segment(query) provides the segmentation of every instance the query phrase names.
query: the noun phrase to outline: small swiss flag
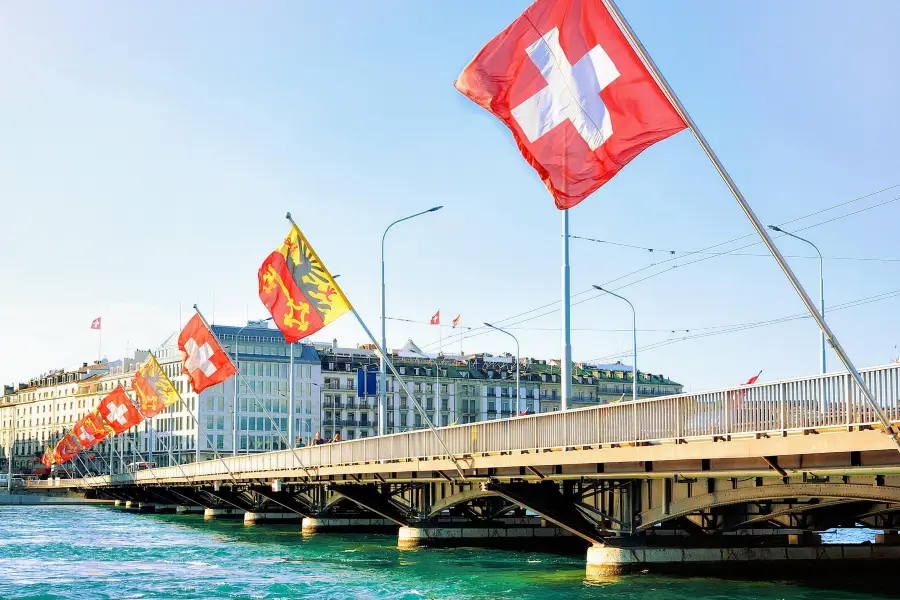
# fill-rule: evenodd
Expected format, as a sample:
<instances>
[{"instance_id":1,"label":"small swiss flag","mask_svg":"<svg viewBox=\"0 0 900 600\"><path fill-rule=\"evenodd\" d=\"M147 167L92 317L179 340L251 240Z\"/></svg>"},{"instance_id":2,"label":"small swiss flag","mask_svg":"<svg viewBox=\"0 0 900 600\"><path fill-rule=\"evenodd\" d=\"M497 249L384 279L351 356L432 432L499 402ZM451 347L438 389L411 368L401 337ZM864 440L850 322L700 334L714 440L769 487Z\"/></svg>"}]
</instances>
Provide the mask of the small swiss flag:
<instances>
[{"instance_id":1,"label":"small swiss flag","mask_svg":"<svg viewBox=\"0 0 900 600\"><path fill-rule=\"evenodd\" d=\"M96 317L91 323L91 329L94 330L100 330L101 328L101 317Z\"/></svg>"},{"instance_id":2,"label":"small swiss flag","mask_svg":"<svg viewBox=\"0 0 900 600\"><path fill-rule=\"evenodd\" d=\"M430 322L431 325L439 325L440 323L440 310L438 310L431 319Z\"/></svg>"}]
</instances>

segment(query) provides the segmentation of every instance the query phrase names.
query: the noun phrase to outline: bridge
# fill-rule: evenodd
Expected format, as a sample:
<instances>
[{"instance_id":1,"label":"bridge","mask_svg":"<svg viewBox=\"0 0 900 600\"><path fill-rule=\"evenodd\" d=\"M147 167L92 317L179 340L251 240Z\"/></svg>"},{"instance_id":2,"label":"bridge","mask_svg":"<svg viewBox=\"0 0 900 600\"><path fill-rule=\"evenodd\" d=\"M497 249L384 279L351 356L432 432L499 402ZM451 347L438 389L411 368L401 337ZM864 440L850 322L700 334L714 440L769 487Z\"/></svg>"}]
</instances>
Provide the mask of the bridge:
<instances>
[{"instance_id":1,"label":"bridge","mask_svg":"<svg viewBox=\"0 0 900 600\"><path fill-rule=\"evenodd\" d=\"M440 428L441 443L427 430L145 470L133 473L44 482L32 485L76 488L89 496L110 497L135 510L202 512L209 518L237 516L249 523L298 519L307 534L339 530L397 531L400 548L436 545L495 545L586 550L590 577L649 568L726 570L765 565L767 573L804 568L870 568L900 559L900 489L900 453L848 373L832 374ZM861 371L885 416L893 423L900 423L900 365L894 364ZM819 532L836 527L864 527L882 530L874 545L822 545Z\"/></svg>"}]
</instances>

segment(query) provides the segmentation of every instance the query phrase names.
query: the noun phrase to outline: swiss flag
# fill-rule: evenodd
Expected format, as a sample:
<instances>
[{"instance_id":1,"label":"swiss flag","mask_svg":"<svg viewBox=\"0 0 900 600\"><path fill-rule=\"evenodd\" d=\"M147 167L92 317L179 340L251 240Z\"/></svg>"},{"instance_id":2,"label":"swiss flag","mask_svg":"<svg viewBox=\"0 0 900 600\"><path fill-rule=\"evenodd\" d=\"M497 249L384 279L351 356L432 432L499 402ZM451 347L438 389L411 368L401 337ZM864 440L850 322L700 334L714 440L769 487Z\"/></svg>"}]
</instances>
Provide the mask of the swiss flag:
<instances>
[{"instance_id":1,"label":"swiss flag","mask_svg":"<svg viewBox=\"0 0 900 600\"><path fill-rule=\"evenodd\" d=\"M188 374L192 388L198 394L207 388L226 380L238 371L198 313L189 321L180 334L178 340L178 346L182 353L183 359L183 372Z\"/></svg>"},{"instance_id":2,"label":"swiss flag","mask_svg":"<svg viewBox=\"0 0 900 600\"><path fill-rule=\"evenodd\" d=\"M101 317L96 317L91 323L91 329L94 330L100 330L101 328Z\"/></svg>"},{"instance_id":3,"label":"swiss flag","mask_svg":"<svg viewBox=\"0 0 900 600\"><path fill-rule=\"evenodd\" d=\"M647 147L686 128L684 122L657 85L605 7L601 0L537 0L514 22L490 42L474 58L454 84L457 89L500 119L512 132L522 154L541 177L560 209L571 208L590 195Z\"/></svg>"},{"instance_id":4,"label":"swiss flag","mask_svg":"<svg viewBox=\"0 0 900 600\"><path fill-rule=\"evenodd\" d=\"M433 316L430 321L431 326L432 325L439 325L440 323L440 310L438 310Z\"/></svg>"},{"instance_id":5,"label":"swiss flag","mask_svg":"<svg viewBox=\"0 0 900 600\"><path fill-rule=\"evenodd\" d=\"M141 422L143 418L126 394L124 390L120 384L116 389L102 400L97 410L105 423L117 434L122 433Z\"/></svg>"}]
</instances>

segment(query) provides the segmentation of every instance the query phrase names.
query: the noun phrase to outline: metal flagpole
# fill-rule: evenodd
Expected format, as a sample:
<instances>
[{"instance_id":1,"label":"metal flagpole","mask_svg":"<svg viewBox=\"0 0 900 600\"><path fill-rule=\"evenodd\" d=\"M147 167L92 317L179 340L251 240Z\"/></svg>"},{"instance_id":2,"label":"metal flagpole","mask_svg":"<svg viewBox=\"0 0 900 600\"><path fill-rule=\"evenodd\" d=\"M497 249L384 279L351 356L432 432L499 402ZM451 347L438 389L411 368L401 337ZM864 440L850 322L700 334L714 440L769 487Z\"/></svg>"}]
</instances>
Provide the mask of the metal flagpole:
<instances>
[{"instance_id":1,"label":"metal flagpole","mask_svg":"<svg viewBox=\"0 0 900 600\"><path fill-rule=\"evenodd\" d=\"M725 168L648 53L622 14L613 0L603 0L624 34L642 59L666 96L692 132L703 150L722 178L759 235L777 262L836 353L850 373L875 414L900 450L900 437L877 403L876 399L842 346L766 230Z\"/></svg>"},{"instance_id":2,"label":"metal flagpole","mask_svg":"<svg viewBox=\"0 0 900 600\"><path fill-rule=\"evenodd\" d=\"M383 345L378 342L359 314L354 307L347 302L350 310L359 323L370 340L380 354L383 363L392 373L397 380L402 390L410 399L418 411L422 416L442 447L454 463L455 467L463 481L466 481L465 475L459 465L456 458L450 451L441 437L438 433L433 423L415 397L410 391L391 360L389 358ZM288 211L286 218L293 226L297 227ZM441 207L437 207L424 212L433 212ZM344 292L340 292L342 296Z\"/></svg>"},{"instance_id":3,"label":"metal flagpole","mask_svg":"<svg viewBox=\"0 0 900 600\"><path fill-rule=\"evenodd\" d=\"M226 356L235 369L237 374L245 385L262 412L269 418L280 438L287 443L287 447L292 453L295 459L310 479L311 477L309 471L300 458L295 449L293 444L289 442L275 420L246 380L240 369L226 352ZM223 346L215 333L212 329L197 305L196 303L193 307L219 346Z\"/></svg>"},{"instance_id":4,"label":"metal flagpole","mask_svg":"<svg viewBox=\"0 0 900 600\"><path fill-rule=\"evenodd\" d=\"M382 347L377 341L358 313L352 305L350 309L373 344L381 355L387 368L388 368L397 380L402 390L410 399L429 427L449 457L454 463L455 467L463 481L466 481L465 475L460 467L456 458L450 451L436 429L433 423L415 397L410 391L393 363L387 356Z\"/></svg>"},{"instance_id":5,"label":"metal flagpole","mask_svg":"<svg viewBox=\"0 0 900 600\"><path fill-rule=\"evenodd\" d=\"M294 447L295 443L295 420L294 416L295 410L295 392L294 388L295 384L295 375L294 371L295 367L294 352L295 343L289 343L290 349L290 358L288 374L289 378L288 387L288 414L287 435L289 447Z\"/></svg>"}]
</instances>

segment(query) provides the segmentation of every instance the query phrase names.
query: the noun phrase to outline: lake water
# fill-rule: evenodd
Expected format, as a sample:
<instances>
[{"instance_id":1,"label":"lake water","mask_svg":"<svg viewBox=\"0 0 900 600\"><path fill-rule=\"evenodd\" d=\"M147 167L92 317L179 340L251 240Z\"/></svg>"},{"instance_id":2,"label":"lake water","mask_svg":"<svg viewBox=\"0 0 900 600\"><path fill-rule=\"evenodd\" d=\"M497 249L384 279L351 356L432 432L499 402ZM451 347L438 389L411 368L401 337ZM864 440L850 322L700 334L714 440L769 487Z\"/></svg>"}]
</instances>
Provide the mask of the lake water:
<instances>
[{"instance_id":1,"label":"lake water","mask_svg":"<svg viewBox=\"0 0 900 600\"><path fill-rule=\"evenodd\" d=\"M302 598L369 598L414 599L422 598L575 600L597 598L657 600L702 599L853 599L879 597L850 591L855 587L848 581L846 590L820 589L808 584L758 581L754 582L635 575L597 584L584 581L584 557L474 549L426 549L402 552L396 548L396 535L319 535L304 540L299 525L263 525L248 527L238 520L203 521L201 516L152 515L130 513L107 507L49 506L45 507L0 507L0 598L45 599L57 598L76 599L236 598L257 599Z\"/></svg>"}]
</instances>

